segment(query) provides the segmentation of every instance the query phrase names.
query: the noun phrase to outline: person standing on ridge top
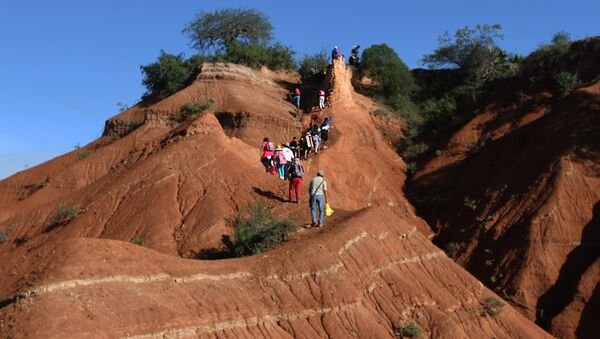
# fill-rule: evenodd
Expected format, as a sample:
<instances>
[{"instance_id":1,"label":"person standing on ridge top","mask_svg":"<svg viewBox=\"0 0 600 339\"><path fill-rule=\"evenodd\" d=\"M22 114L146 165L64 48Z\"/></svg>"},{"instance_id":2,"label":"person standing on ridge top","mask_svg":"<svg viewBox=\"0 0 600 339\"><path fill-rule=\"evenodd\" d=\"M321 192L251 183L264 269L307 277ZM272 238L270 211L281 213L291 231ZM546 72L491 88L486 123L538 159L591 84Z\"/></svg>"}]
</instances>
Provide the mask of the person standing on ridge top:
<instances>
[{"instance_id":1,"label":"person standing on ridge top","mask_svg":"<svg viewBox=\"0 0 600 339\"><path fill-rule=\"evenodd\" d=\"M338 46L334 46L333 50L332 51L332 65L334 61L340 56L340 52L339 51Z\"/></svg>"},{"instance_id":2,"label":"person standing on ridge top","mask_svg":"<svg viewBox=\"0 0 600 339\"><path fill-rule=\"evenodd\" d=\"M312 219L311 227L320 227L324 225L325 207L327 203L327 184L324 178L325 174L323 170L319 170L316 177L311 180L309 188L309 205L311 209L311 221ZM319 211L319 218L317 224L317 208Z\"/></svg>"},{"instance_id":3,"label":"person standing on ridge top","mask_svg":"<svg viewBox=\"0 0 600 339\"><path fill-rule=\"evenodd\" d=\"M349 59L349 64L351 65L358 66L359 64L359 53L360 45L354 45L351 51L351 55Z\"/></svg>"}]
</instances>

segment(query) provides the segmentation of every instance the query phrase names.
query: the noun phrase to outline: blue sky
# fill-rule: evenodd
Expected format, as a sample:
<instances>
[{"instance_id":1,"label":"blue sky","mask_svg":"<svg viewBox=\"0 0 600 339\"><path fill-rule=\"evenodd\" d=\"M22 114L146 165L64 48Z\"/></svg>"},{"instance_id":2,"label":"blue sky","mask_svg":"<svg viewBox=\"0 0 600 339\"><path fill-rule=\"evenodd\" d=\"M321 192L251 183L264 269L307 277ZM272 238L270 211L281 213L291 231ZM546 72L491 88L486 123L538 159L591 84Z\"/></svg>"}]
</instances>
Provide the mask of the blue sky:
<instances>
[{"instance_id":1,"label":"blue sky","mask_svg":"<svg viewBox=\"0 0 600 339\"><path fill-rule=\"evenodd\" d=\"M89 1L73 0L5 0L0 5L0 159L0 178L47 160L72 149L75 144L85 144L100 136L105 120L118 112L117 102L133 105L144 92L139 66L154 61L162 48L172 53L192 54L188 39L180 30L197 12L229 7L257 8L269 16L275 29L276 39L294 48L301 55L337 45L346 53L353 44L359 43L364 48L374 43L388 43L410 67L419 67L419 58L435 49L438 36L446 30L452 32L461 27L481 23L500 23L506 38L499 44L509 51L526 54L551 38L553 33L564 30L576 39L600 34L600 1L585 0L563 1L550 0L462 1L404 1L400 0L342 1L258 1L120 0Z\"/></svg>"}]
</instances>

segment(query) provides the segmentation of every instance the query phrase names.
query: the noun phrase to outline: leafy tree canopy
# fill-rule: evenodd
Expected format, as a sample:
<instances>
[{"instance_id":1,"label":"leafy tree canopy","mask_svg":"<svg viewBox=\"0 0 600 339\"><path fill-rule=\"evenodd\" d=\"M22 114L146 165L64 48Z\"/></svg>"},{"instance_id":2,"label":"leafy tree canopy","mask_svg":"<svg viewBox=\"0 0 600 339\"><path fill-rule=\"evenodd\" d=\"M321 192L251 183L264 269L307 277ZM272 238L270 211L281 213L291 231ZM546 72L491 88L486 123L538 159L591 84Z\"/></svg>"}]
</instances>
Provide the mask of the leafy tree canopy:
<instances>
[{"instance_id":1,"label":"leafy tree canopy","mask_svg":"<svg viewBox=\"0 0 600 339\"><path fill-rule=\"evenodd\" d=\"M422 60L423 63L431 68L455 67L462 68L469 60L474 52L489 49L493 49L497 48L496 39L503 39L501 32L501 25L497 24L491 25L487 24L481 25L477 24L474 28L465 27L457 30L453 37L447 31L438 38L439 46L433 54L425 55Z\"/></svg>"},{"instance_id":2,"label":"leafy tree canopy","mask_svg":"<svg viewBox=\"0 0 600 339\"><path fill-rule=\"evenodd\" d=\"M318 82L323 81L326 75L328 64L328 60L326 51L322 51L312 55L305 55L300 62L298 70L301 76L302 82L309 81Z\"/></svg>"},{"instance_id":3,"label":"leafy tree canopy","mask_svg":"<svg viewBox=\"0 0 600 339\"><path fill-rule=\"evenodd\" d=\"M386 97L391 97L397 95L408 96L415 89L414 80L410 71L406 65L400 58L393 49L384 43L379 45L374 45L364 50L362 57L362 68L363 72L369 75L376 83L382 95Z\"/></svg>"},{"instance_id":4,"label":"leafy tree canopy","mask_svg":"<svg viewBox=\"0 0 600 339\"><path fill-rule=\"evenodd\" d=\"M431 54L425 55L422 60L424 64L433 69L446 67L459 69L465 80L469 83L477 83L489 81L498 78L509 77L513 75L514 70L510 65L512 59L516 59L516 56L510 55L504 50L497 46L496 41L504 38L501 32L502 27L498 24L491 25L485 24L483 25L476 25L473 29L467 26L457 30L453 37L447 31L437 39L440 46Z\"/></svg>"},{"instance_id":5,"label":"leafy tree canopy","mask_svg":"<svg viewBox=\"0 0 600 339\"><path fill-rule=\"evenodd\" d=\"M230 44L237 41L243 44L265 44L271 41L273 28L267 16L258 10L250 9L234 9L230 8L209 12L200 12L195 19L188 23L183 31L188 34L192 41L192 46L202 52L208 52L212 50L223 50Z\"/></svg>"},{"instance_id":6,"label":"leafy tree canopy","mask_svg":"<svg viewBox=\"0 0 600 339\"><path fill-rule=\"evenodd\" d=\"M175 55L167 53L162 49L156 62L146 65L140 67L143 74L142 84L147 88L147 92L144 94L143 99L151 98L160 99L168 97L189 84L197 73L197 68L200 63L199 58L194 58L189 60L185 60L183 54Z\"/></svg>"}]
</instances>

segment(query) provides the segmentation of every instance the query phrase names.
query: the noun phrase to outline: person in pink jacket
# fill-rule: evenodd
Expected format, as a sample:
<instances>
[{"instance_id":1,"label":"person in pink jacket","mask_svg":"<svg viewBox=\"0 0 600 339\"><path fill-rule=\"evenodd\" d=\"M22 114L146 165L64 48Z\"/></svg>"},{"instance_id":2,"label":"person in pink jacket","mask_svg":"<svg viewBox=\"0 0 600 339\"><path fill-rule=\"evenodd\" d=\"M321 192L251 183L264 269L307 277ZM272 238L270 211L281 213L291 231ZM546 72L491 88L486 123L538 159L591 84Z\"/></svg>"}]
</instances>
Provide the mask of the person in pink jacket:
<instances>
[{"instance_id":1,"label":"person in pink jacket","mask_svg":"<svg viewBox=\"0 0 600 339\"><path fill-rule=\"evenodd\" d=\"M267 137L265 137L261 145L260 154L261 163L265 166L266 172L269 172L274 173L273 170L273 165L274 147L273 143L271 143Z\"/></svg>"}]
</instances>

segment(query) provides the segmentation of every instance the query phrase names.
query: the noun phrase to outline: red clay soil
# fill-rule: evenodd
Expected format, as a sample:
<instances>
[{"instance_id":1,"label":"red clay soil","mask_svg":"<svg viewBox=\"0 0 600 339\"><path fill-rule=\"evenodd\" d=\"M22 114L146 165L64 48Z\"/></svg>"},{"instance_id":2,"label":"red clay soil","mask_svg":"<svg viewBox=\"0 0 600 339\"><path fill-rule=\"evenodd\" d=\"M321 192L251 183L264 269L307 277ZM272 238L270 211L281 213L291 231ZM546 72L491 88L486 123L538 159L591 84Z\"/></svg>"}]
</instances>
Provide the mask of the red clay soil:
<instances>
[{"instance_id":1,"label":"red clay soil","mask_svg":"<svg viewBox=\"0 0 600 339\"><path fill-rule=\"evenodd\" d=\"M338 60L329 75L330 101L326 113L333 117L332 143L328 149L305 163L308 179L324 168L330 191L330 202L337 211L321 230L299 230L286 243L272 251L251 257L211 261L187 259L210 247L221 247L222 236L231 234L230 221L251 202L264 198L278 215L291 216L301 223L309 221L306 204L284 204L286 184L265 172L258 160L258 144L264 135L279 143L298 135L304 116L284 99L290 86L297 81L297 75L255 71L236 65L205 65L195 84L156 104L140 104L108 121L105 136L83 148L1 181L0 191L5 202L0 213L0 221L8 240L0 246L0 292L0 337L23 338L110 337L162 338L167 337L394 337L394 328L413 321L423 329L423 337L442 338L490 337L543 338L550 336L507 304L497 316L485 314L483 302L486 297L499 298L428 241L429 228L404 197L405 164L386 143L362 104L367 100L352 91L351 72ZM182 123L172 121L182 104L214 100L210 110ZM72 219L56 218L56 207L62 202L79 211ZM135 235L144 241L143 247L129 243ZM144 123L126 135L132 121Z\"/></svg>"},{"instance_id":2,"label":"red clay soil","mask_svg":"<svg viewBox=\"0 0 600 339\"><path fill-rule=\"evenodd\" d=\"M414 177L412 191L424 207L423 212L437 234L435 242L455 255L456 261L527 316L556 336L562 338L597 338L600 328L596 321L600 312L600 190L600 83L596 81L563 99L555 99L546 94L524 98L524 102L503 110L493 104L482 114L477 116L453 136L437 157L427 162ZM598 55L600 48L593 48Z\"/></svg>"}]
</instances>

